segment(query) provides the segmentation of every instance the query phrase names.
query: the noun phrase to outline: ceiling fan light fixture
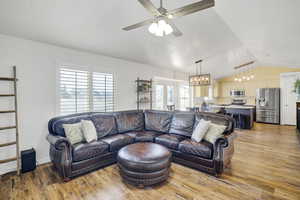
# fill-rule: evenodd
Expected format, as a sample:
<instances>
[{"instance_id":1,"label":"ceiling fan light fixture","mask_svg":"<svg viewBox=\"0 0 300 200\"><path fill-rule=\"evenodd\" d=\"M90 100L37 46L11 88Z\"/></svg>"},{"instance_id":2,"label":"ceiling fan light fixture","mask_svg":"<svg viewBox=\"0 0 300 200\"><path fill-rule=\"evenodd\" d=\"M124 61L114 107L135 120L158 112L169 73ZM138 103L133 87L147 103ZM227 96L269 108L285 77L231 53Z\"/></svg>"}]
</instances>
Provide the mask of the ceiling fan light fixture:
<instances>
[{"instance_id":1,"label":"ceiling fan light fixture","mask_svg":"<svg viewBox=\"0 0 300 200\"><path fill-rule=\"evenodd\" d=\"M168 24L165 25L165 30L164 30L166 35L171 34L173 32L173 28Z\"/></svg>"},{"instance_id":2,"label":"ceiling fan light fixture","mask_svg":"<svg viewBox=\"0 0 300 200\"><path fill-rule=\"evenodd\" d=\"M158 24L154 22L155 23L153 23L149 26L148 31L153 34L155 34L158 30Z\"/></svg>"},{"instance_id":3,"label":"ceiling fan light fixture","mask_svg":"<svg viewBox=\"0 0 300 200\"><path fill-rule=\"evenodd\" d=\"M153 18L145 20L141 22L122 28L123 30L128 31L139 28L146 25L150 25L153 23L153 19L158 25L157 20L162 19L166 19L162 22L166 22L172 27L174 36L177 37L182 36L182 33L176 26L173 22L173 19L181 17L213 7L214 7L215 3L215 0L203 0L186 5L182 7L171 10L166 9L163 5L163 0L160 0L160 6L158 9L152 2L152 0L138 0L138 1L153 17ZM167 27L167 30L163 29L163 36L164 36L171 33L171 31L169 27ZM153 33L154 31L152 28L149 30L152 34L161 36L161 32L157 33Z\"/></svg>"},{"instance_id":4,"label":"ceiling fan light fixture","mask_svg":"<svg viewBox=\"0 0 300 200\"><path fill-rule=\"evenodd\" d=\"M164 27L168 24L164 21L166 20L159 20L158 23L159 28L163 30L166 28Z\"/></svg>"},{"instance_id":5,"label":"ceiling fan light fixture","mask_svg":"<svg viewBox=\"0 0 300 200\"><path fill-rule=\"evenodd\" d=\"M163 29L159 28L158 28L155 34L155 35L159 37L163 37L164 36L164 32Z\"/></svg>"},{"instance_id":6,"label":"ceiling fan light fixture","mask_svg":"<svg viewBox=\"0 0 300 200\"><path fill-rule=\"evenodd\" d=\"M167 16L169 19L173 19L173 15L172 14L168 14Z\"/></svg>"},{"instance_id":7,"label":"ceiling fan light fixture","mask_svg":"<svg viewBox=\"0 0 300 200\"><path fill-rule=\"evenodd\" d=\"M161 37L165 35L167 35L173 32L173 27L172 29L171 25L167 24L165 20L159 20L158 22L154 22L149 26L148 31L153 34L157 36Z\"/></svg>"}]
</instances>

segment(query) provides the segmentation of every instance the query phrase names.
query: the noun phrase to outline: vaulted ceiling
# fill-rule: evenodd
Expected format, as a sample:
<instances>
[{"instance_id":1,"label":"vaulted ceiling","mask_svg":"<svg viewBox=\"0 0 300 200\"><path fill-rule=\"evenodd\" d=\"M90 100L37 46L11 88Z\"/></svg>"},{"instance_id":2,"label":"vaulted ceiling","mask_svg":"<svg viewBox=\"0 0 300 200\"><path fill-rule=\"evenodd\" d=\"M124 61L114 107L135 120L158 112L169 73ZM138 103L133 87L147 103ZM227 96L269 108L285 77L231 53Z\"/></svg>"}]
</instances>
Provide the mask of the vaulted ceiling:
<instances>
[{"instance_id":1,"label":"vaulted ceiling","mask_svg":"<svg viewBox=\"0 0 300 200\"><path fill-rule=\"evenodd\" d=\"M253 0L249 1L233 0L228 1L216 0L216 6L212 8L180 18L173 20L183 33L182 37L167 36L162 38L156 37L148 33L147 27L140 28L130 32L122 31L121 28L151 17L147 11L135 0L111 0L107 1L95 0L21 0L0 0L0 33L48 43L71 48L93 52L124 59L148 64L159 67L164 67L187 72L194 70L193 62L201 58L205 58L204 71L211 72L215 78L221 77L233 73L233 66L241 64L255 59L256 63L275 66L300 67L300 14L299 10L300 0ZM165 0L165 8L172 9L183 6L199 0ZM157 7L160 0L152 0Z\"/></svg>"}]
</instances>

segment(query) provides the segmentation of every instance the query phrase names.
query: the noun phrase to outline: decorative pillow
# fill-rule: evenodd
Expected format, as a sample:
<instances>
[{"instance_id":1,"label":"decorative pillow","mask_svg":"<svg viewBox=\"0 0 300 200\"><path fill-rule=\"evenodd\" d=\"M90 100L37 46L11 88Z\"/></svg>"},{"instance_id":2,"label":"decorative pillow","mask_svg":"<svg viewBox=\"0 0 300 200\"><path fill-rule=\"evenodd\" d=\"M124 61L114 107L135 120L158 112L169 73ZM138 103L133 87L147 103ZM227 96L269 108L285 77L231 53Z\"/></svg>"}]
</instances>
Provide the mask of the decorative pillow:
<instances>
[{"instance_id":1,"label":"decorative pillow","mask_svg":"<svg viewBox=\"0 0 300 200\"><path fill-rule=\"evenodd\" d=\"M224 131L225 131L226 127L226 126L216 124L212 123L211 123L206 134L205 133L204 139L209 142L213 144L214 144L217 139L222 136Z\"/></svg>"},{"instance_id":2,"label":"decorative pillow","mask_svg":"<svg viewBox=\"0 0 300 200\"><path fill-rule=\"evenodd\" d=\"M94 141L98 140L97 139L97 134L96 129L92 121L88 120L81 120L81 124L82 128L83 136L88 143Z\"/></svg>"},{"instance_id":3,"label":"decorative pillow","mask_svg":"<svg viewBox=\"0 0 300 200\"><path fill-rule=\"evenodd\" d=\"M84 138L82 132L81 123L75 123L73 124L63 124L63 126L65 133L66 136L69 140L71 144L74 144L79 143L84 141Z\"/></svg>"},{"instance_id":4,"label":"decorative pillow","mask_svg":"<svg viewBox=\"0 0 300 200\"><path fill-rule=\"evenodd\" d=\"M211 122L209 121L207 121L203 119L202 118L194 130L192 134L192 137L191 137L194 141L199 142L201 141L207 132L210 126Z\"/></svg>"}]
</instances>

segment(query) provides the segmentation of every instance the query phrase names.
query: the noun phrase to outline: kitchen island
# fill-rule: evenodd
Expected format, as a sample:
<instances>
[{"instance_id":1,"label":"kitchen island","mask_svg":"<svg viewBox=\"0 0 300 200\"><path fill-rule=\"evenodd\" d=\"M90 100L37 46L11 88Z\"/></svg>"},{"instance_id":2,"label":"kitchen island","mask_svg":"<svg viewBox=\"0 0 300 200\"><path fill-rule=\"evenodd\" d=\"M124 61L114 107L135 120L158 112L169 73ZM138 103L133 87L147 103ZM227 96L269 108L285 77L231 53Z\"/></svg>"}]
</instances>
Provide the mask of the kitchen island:
<instances>
[{"instance_id":1,"label":"kitchen island","mask_svg":"<svg viewBox=\"0 0 300 200\"><path fill-rule=\"evenodd\" d=\"M230 115L231 116L236 120L235 126L236 128L245 129L252 129L255 117L255 106L251 105L223 105L213 104L215 105L210 105L210 108L215 112L219 110L225 110L226 114Z\"/></svg>"}]
</instances>

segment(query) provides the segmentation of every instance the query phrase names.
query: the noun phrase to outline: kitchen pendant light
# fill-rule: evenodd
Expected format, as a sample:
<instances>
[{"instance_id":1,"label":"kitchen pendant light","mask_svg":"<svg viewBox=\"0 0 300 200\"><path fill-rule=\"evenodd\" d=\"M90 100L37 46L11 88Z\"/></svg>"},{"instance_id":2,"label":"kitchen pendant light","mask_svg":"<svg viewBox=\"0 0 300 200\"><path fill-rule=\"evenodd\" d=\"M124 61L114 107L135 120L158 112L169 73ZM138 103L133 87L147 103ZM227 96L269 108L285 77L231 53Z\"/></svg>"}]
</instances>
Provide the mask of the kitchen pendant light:
<instances>
[{"instance_id":1,"label":"kitchen pendant light","mask_svg":"<svg viewBox=\"0 0 300 200\"><path fill-rule=\"evenodd\" d=\"M250 72L251 67L249 67L249 65L254 64L255 61L252 61L248 62L244 64L234 67L234 69L238 71L242 68L246 68L247 69L246 71L242 71L235 75L234 81L236 82L249 81L255 78L255 76L251 73Z\"/></svg>"},{"instance_id":2,"label":"kitchen pendant light","mask_svg":"<svg viewBox=\"0 0 300 200\"><path fill-rule=\"evenodd\" d=\"M189 82L191 86L207 86L211 84L211 78L210 74L202 74L202 61L204 60L199 60L195 62L196 68L196 75L193 75L189 76ZM199 74L198 71L198 64L199 66Z\"/></svg>"}]
</instances>

